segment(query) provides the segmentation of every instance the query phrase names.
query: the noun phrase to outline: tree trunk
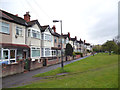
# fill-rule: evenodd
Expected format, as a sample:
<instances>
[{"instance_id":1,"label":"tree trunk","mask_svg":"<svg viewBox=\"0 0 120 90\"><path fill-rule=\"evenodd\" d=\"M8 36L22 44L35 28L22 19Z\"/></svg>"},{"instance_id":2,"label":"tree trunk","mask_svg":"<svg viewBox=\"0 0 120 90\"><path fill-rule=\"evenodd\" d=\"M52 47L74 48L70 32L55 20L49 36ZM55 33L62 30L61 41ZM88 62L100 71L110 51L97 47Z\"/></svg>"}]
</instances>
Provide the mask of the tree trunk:
<instances>
[{"instance_id":1,"label":"tree trunk","mask_svg":"<svg viewBox=\"0 0 120 90\"><path fill-rule=\"evenodd\" d=\"M109 51L109 55L111 55L111 51Z\"/></svg>"}]
</instances>

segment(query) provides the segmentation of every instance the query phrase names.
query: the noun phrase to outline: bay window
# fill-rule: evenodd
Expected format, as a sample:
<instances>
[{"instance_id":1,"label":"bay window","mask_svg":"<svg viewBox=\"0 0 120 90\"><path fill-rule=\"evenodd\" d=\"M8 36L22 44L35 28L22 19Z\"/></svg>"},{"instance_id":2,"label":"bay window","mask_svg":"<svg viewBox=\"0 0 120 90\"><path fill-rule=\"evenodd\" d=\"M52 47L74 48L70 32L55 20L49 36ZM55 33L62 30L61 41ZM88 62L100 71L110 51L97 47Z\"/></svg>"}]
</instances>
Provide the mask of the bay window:
<instances>
[{"instance_id":1,"label":"bay window","mask_svg":"<svg viewBox=\"0 0 120 90\"><path fill-rule=\"evenodd\" d=\"M32 47L31 50L31 56L34 57L40 57L40 48L38 48Z\"/></svg>"},{"instance_id":2,"label":"bay window","mask_svg":"<svg viewBox=\"0 0 120 90\"><path fill-rule=\"evenodd\" d=\"M59 43L61 43L61 38L59 38Z\"/></svg>"},{"instance_id":3,"label":"bay window","mask_svg":"<svg viewBox=\"0 0 120 90\"><path fill-rule=\"evenodd\" d=\"M50 48L45 48L45 56L50 56Z\"/></svg>"},{"instance_id":4,"label":"bay window","mask_svg":"<svg viewBox=\"0 0 120 90\"><path fill-rule=\"evenodd\" d=\"M10 50L10 59L15 59L15 50Z\"/></svg>"},{"instance_id":5,"label":"bay window","mask_svg":"<svg viewBox=\"0 0 120 90\"><path fill-rule=\"evenodd\" d=\"M9 59L8 54L9 56L8 52L9 54L8 50L3 50L3 59Z\"/></svg>"},{"instance_id":6,"label":"bay window","mask_svg":"<svg viewBox=\"0 0 120 90\"><path fill-rule=\"evenodd\" d=\"M4 22L3 22L1 23L0 24L0 29L1 27L0 32L1 32L9 34L10 33L9 30L9 24Z\"/></svg>"},{"instance_id":7,"label":"bay window","mask_svg":"<svg viewBox=\"0 0 120 90\"><path fill-rule=\"evenodd\" d=\"M36 38L37 36L37 32L34 30L32 30L32 37Z\"/></svg>"},{"instance_id":8,"label":"bay window","mask_svg":"<svg viewBox=\"0 0 120 90\"><path fill-rule=\"evenodd\" d=\"M44 48L42 48L42 57L44 57Z\"/></svg>"},{"instance_id":9,"label":"bay window","mask_svg":"<svg viewBox=\"0 0 120 90\"><path fill-rule=\"evenodd\" d=\"M40 39L40 32L38 31L32 30L32 36L33 38L37 38Z\"/></svg>"},{"instance_id":10,"label":"bay window","mask_svg":"<svg viewBox=\"0 0 120 90\"><path fill-rule=\"evenodd\" d=\"M1 49L0 52L0 59L3 59L3 61L8 61L9 63L14 62L16 62L16 54L17 50L15 49Z\"/></svg>"},{"instance_id":11,"label":"bay window","mask_svg":"<svg viewBox=\"0 0 120 90\"><path fill-rule=\"evenodd\" d=\"M45 40L52 41L52 39L51 35L47 34L45 34Z\"/></svg>"},{"instance_id":12,"label":"bay window","mask_svg":"<svg viewBox=\"0 0 120 90\"><path fill-rule=\"evenodd\" d=\"M40 39L40 32L35 30L29 29L28 30L28 37L31 37Z\"/></svg>"},{"instance_id":13,"label":"bay window","mask_svg":"<svg viewBox=\"0 0 120 90\"><path fill-rule=\"evenodd\" d=\"M52 54L53 56L56 55L56 50L52 50Z\"/></svg>"}]
</instances>

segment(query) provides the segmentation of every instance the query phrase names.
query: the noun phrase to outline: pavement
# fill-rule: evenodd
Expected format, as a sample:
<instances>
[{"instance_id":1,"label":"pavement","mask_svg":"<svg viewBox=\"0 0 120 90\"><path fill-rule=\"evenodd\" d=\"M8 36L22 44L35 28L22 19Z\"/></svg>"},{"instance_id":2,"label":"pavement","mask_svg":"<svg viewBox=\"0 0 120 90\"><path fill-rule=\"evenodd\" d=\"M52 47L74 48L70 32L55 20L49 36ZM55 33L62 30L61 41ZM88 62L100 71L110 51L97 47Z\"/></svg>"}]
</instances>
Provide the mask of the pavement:
<instances>
[{"instance_id":1,"label":"pavement","mask_svg":"<svg viewBox=\"0 0 120 90\"><path fill-rule=\"evenodd\" d=\"M37 74L42 73L52 70L53 70L59 67L61 67L61 63L58 63L60 64L56 64L51 66L46 66L39 69L34 70L29 72L23 73L18 74L9 76L2 78L2 88L9 88L21 86L29 84L31 84L32 81L35 81L39 79L39 80L43 78L39 77L36 78L31 76L33 76ZM88 56L84 56L86 57L79 58L75 60L69 61L64 62L64 65L66 65L76 61L81 60L87 57L92 56L90 55Z\"/></svg>"}]
</instances>

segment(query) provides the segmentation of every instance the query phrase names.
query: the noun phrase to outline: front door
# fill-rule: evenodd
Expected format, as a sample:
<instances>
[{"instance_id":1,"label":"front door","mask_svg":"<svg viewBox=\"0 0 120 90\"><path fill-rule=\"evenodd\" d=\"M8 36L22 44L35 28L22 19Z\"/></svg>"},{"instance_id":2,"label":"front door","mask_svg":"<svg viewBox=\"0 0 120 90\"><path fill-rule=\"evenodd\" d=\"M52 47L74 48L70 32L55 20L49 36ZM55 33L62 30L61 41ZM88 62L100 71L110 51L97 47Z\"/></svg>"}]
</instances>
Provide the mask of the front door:
<instances>
[{"instance_id":1,"label":"front door","mask_svg":"<svg viewBox=\"0 0 120 90\"><path fill-rule=\"evenodd\" d=\"M23 59L26 59L26 52L24 50L23 55Z\"/></svg>"}]
</instances>

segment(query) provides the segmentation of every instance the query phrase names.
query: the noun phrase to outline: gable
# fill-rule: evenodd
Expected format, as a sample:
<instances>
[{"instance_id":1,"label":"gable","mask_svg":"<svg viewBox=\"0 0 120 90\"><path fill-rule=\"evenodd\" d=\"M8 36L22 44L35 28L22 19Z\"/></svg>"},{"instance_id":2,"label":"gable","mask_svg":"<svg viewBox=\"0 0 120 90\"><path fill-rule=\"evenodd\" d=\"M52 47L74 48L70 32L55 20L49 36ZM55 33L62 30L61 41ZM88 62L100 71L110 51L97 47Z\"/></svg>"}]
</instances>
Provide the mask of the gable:
<instances>
[{"instance_id":1,"label":"gable","mask_svg":"<svg viewBox=\"0 0 120 90\"><path fill-rule=\"evenodd\" d=\"M41 31L38 25L36 24L35 24L31 27L33 28Z\"/></svg>"}]
</instances>

